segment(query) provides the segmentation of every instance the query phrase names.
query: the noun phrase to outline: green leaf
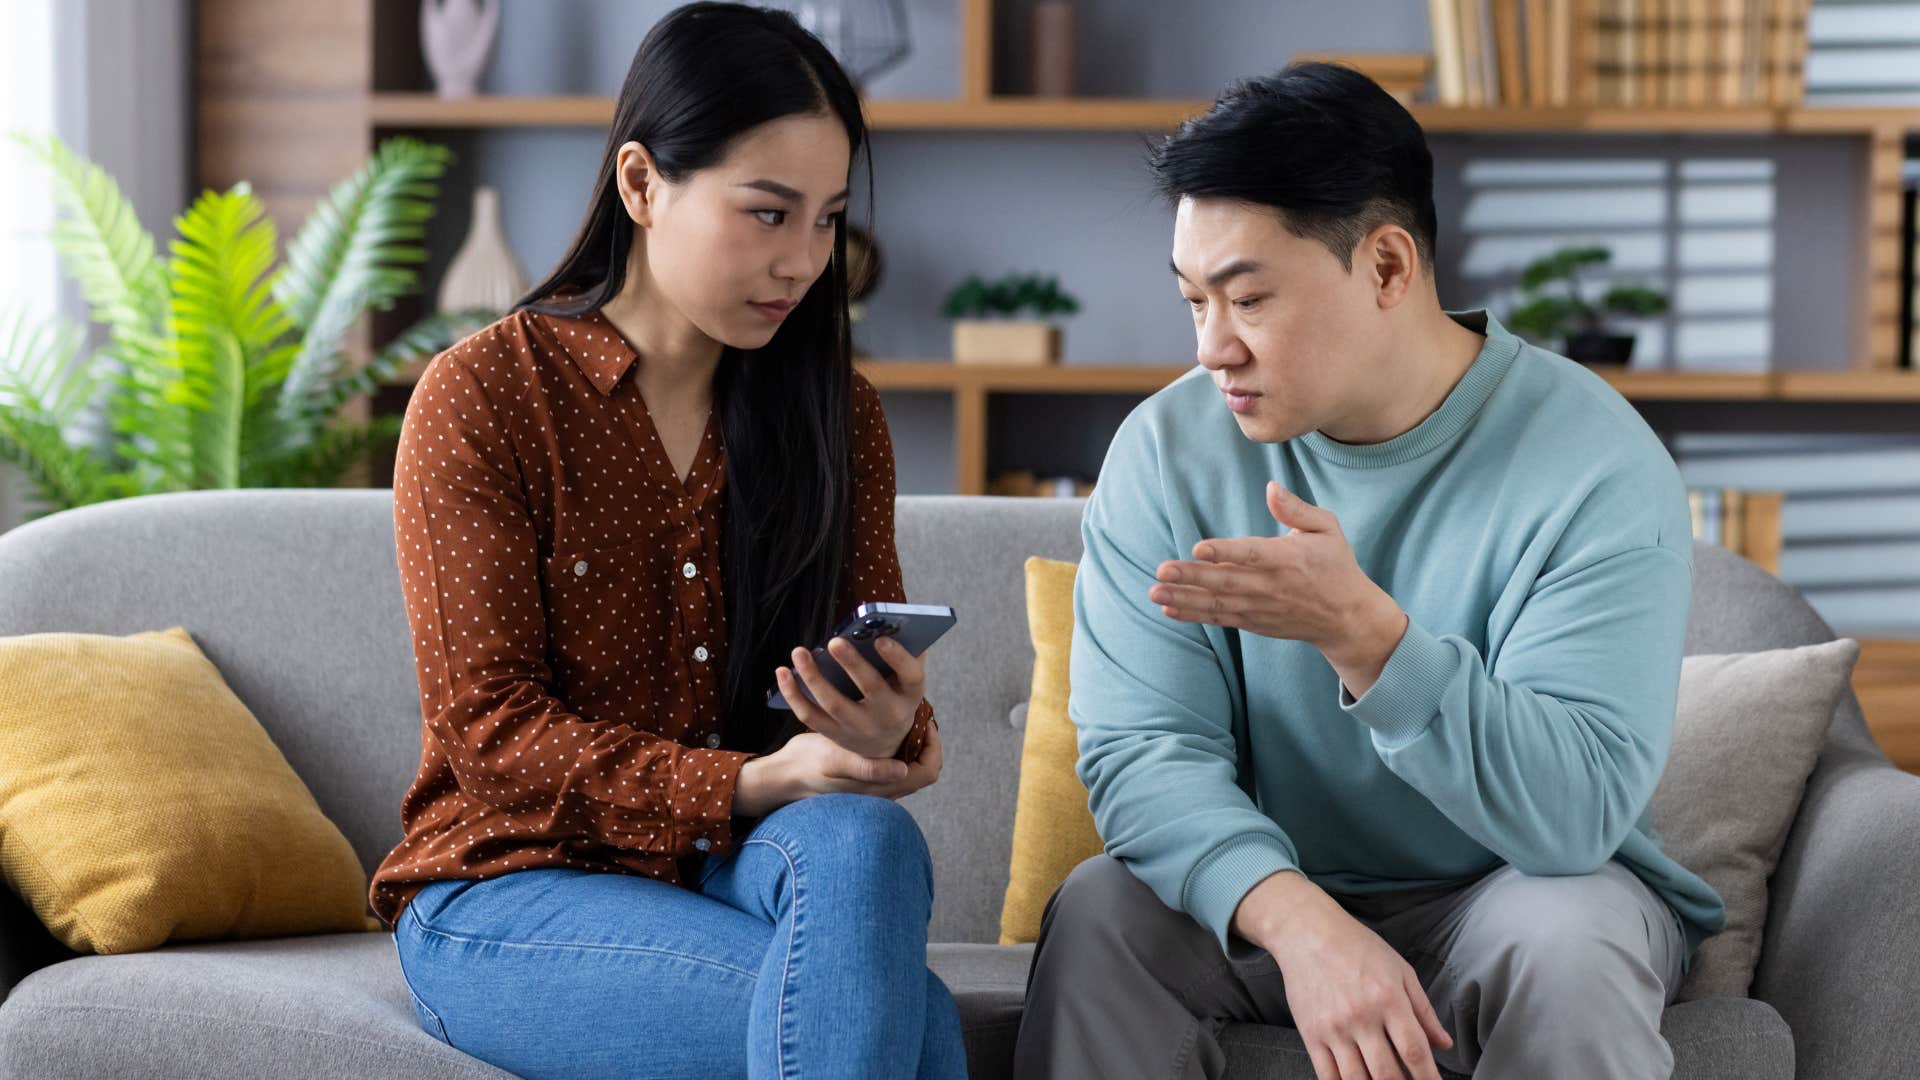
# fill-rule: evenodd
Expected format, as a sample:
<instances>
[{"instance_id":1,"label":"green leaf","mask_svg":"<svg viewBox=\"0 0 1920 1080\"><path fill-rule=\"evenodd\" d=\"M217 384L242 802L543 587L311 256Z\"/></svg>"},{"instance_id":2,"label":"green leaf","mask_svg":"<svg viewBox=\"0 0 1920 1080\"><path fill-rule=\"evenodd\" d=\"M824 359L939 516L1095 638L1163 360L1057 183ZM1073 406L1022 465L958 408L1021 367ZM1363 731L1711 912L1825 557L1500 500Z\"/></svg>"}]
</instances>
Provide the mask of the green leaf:
<instances>
[{"instance_id":1,"label":"green leaf","mask_svg":"<svg viewBox=\"0 0 1920 1080\"><path fill-rule=\"evenodd\" d=\"M155 253L155 243L140 223L136 212L110 176L53 137L13 133L13 140L52 171L56 204L68 211L55 221L49 239L92 310L93 318L109 326L117 340L135 347L152 348L166 316L166 286L163 268Z\"/></svg>"},{"instance_id":2,"label":"green leaf","mask_svg":"<svg viewBox=\"0 0 1920 1080\"><path fill-rule=\"evenodd\" d=\"M1623 285L1611 288L1602 298L1600 307L1607 311L1630 316L1651 316L1661 314L1668 310L1668 302L1664 294L1645 286Z\"/></svg>"},{"instance_id":3,"label":"green leaf","mask_svg":"<svg viewBox=\"0 0 1920 1080\"><path fill-rule=\"evenodd\" d=\"M163 400L192 412L192 477L195 487L229 488L239 486L245 413L287 376L294 346L286 339L294 327L268 287L267 276L275 257L275 229L247 184L241 182L225 193L206 192L177 220L170 268L177 379L163 387Z\"/></svg>"},{"instance_id":4,"label":"green leaf","mask_svg":"<svg viewBox=\"0 0 1920 1080\"><path fill-rule=\"evenodd\" d=\"M439 352L500 318L501 313L485 308L472 308L430 316L418 322L395 338L359 370L336 382L321 404L321 412L328 417L354 398L374 393L393 379L396 374L419 359Z\"/></svg>"},{"instance_id":5,"label":"green leaf","mask_svg":"<svg viewBox=\"0 0 1920 1080\"><path fill-rule=\"evenodd\" d=\"M333 382L339 377L343 336L365 309L385 309L417 287L417 265L425 261L425 229L434 212L439 180L453 156L449 149L410 138L390 138L381 143L371 160L351 177L337 184L289 245L286 265L273 282L274 292L304 336L292 361L279 407L288 420L314 409L318 402L336 397Z\"/></svg>"},{"instance_id":6,"label":"green leaf","mask_svg":"<svg viewBox=\"0 0 1920 1080\"><path fill-rule=\"evenodd\" d=\"M0 457L19 466L35 487L35 499L52 510L66 509L112 497L107 462L91 447L71 442L66 433L90 402L102 378L79 359L83 335L78 327L56 323L31 326L22 312L0 316Z\"/></svg>"},{"instance_id":7,"label":"green leaf","mask_svg":"<svg viewBox=\"0 0 1920 1080\"><path fill-rule=\"evenodd\" d=\"M1509 329L1537 342L1554 340L1564 336L1569 328L1579 322L1582 312L1581 306L1566 297L1555 295L1547 295L1533 298L1510 312L1504 321Z\"/></svg>"},{"instance_id":8,"label":"green leaf","mask_svg":"<svg viewBox=\"0 0 1920 1080\"><path fill-rule=\"evenodd\" d=\"M261 463L259 486L302 487L327 487L336 485L345 473L375 448L397 440L404 416L381 416L361 424L345 424L327 429L309 443L294 450L281 459Z\"/></svg>"}]
</instances>

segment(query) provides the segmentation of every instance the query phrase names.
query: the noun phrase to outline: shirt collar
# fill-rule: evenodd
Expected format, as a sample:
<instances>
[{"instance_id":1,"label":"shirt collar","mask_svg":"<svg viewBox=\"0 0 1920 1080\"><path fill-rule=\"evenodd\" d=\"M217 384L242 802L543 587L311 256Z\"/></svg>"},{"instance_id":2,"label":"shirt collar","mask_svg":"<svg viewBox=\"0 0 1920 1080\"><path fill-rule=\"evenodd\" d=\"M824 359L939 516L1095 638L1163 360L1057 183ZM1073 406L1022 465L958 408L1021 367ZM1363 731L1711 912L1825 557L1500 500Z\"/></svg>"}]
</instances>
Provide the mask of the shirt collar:
<instances>
[{"instance_id":1,"label":"shirt collar","mask_svg":"<svg viewBox=\"0 0 1920 1080\"><path fill-rule=\"evenodd\" d=\"M597 308L577 316L556 319L557 340L569 358L603 396L609 396L637 359L636 351Z\"/></svg>"}]
</instances>

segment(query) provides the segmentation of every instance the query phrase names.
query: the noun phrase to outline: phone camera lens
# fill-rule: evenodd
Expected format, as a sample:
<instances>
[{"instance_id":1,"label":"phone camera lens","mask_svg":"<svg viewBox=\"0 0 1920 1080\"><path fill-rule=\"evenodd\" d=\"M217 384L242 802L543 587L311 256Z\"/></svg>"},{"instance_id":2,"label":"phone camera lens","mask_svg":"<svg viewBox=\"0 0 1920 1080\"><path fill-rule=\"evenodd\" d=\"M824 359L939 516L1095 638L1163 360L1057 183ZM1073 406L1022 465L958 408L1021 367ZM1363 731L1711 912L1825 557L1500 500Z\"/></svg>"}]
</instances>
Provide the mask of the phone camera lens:
<instances>
[{"instance_id":1,"label":"phone camera lens","mask_svg":"<svg viewBox=\"0 0 1920 1080\"><path fill-rule=\"evenodd\" d=\"M851 635L854 640L863 641L867 640L873 636L873 631L864 626L853 631Z\"/></svg>"}]
</instances>

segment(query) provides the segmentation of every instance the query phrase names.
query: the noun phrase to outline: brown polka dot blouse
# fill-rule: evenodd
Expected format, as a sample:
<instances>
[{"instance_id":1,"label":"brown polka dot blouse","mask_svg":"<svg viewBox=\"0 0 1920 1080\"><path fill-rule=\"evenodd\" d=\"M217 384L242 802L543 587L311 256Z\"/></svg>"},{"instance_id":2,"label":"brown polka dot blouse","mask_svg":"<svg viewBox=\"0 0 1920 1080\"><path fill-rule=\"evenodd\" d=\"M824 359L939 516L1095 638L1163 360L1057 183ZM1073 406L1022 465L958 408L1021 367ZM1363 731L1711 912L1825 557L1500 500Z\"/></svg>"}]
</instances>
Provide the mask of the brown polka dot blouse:
<instances>
[{"instance_id":1,"label":"brown polka dot blouse","mask_svg":"<svg viewBox=\"0 0 1920 1080\"><path fill-rule=\"evenodd\" d=\"M420 886L438 880L484 878L531 867L564 867L647 875L679 884L698 857L734 849L733 793L740 769L752 754L722 749L719 696L727 653L720 545L725 467L718 417L712 413L685 481L675 473L629 371L638 357L598 311L575 318L517 311L433 358L407 405L394 473L394 524L402 589L412 635L423 721L421 765L400 806L405 836L376 870L370 888L371 909L390 926ZM856 371L850 409L854 528L839 615L848 616L857 602L905 600L893 536L895 477L889 432L877 391ZM917 761L933 719L924 699L896 758Z\"/></svg>"}]
</instances>

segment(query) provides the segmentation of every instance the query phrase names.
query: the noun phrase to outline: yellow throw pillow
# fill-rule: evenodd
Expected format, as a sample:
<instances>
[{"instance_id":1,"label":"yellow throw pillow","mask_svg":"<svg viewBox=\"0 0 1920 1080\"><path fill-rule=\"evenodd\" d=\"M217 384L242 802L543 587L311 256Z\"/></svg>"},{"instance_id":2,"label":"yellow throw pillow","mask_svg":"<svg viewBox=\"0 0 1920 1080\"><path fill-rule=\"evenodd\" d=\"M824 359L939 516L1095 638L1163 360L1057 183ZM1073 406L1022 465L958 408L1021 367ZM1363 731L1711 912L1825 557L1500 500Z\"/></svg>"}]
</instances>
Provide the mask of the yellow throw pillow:
<instances>
[{"instance_id":1,"label":"yellow throw pillow","mask_svg":"<svg viewBox=\"0 0 1920 1080\"><path fill-rule=\"evenodd\" d=\"M76 951L110 954L147 950L167 942L381 929L366 910L367 877L347 839L325 815L277 747L183 627L124 636L48 632L0 639L0 872L59 940Z\"/></svg>"},{"instance_id":2,"label":"yellow throw pillow","mask_svg":"<svg viewBox=\"0 0 1920 1080\"><path fill-rule=\"evenodd\" d=\"M1027 709L1015 815L1009 881L1003 904L1000 944L1036 942L1046 902L1077 864L1104 851L1088 806L1088 792L1076 775L1077 734L1068 714L1070 649L1074 618L1072 595L1078 564L1034 557L1025 561L1028 622L1035 656L1030 697Z\"/></svg>"}]
</instances>

